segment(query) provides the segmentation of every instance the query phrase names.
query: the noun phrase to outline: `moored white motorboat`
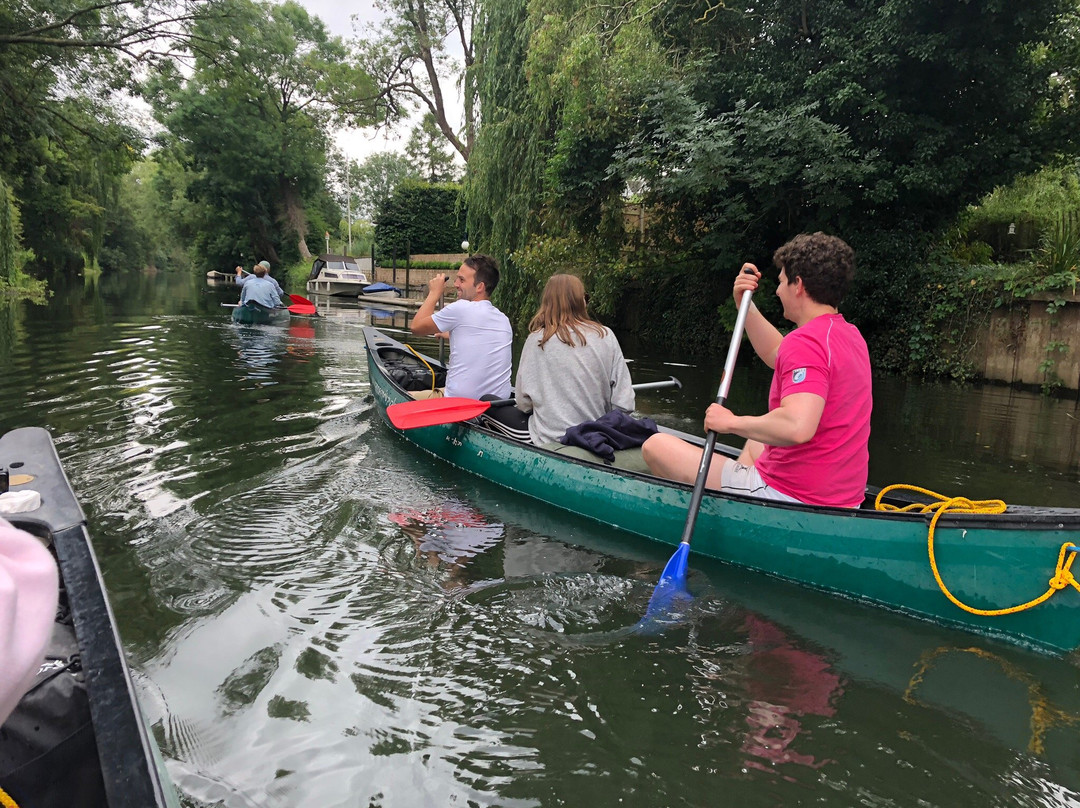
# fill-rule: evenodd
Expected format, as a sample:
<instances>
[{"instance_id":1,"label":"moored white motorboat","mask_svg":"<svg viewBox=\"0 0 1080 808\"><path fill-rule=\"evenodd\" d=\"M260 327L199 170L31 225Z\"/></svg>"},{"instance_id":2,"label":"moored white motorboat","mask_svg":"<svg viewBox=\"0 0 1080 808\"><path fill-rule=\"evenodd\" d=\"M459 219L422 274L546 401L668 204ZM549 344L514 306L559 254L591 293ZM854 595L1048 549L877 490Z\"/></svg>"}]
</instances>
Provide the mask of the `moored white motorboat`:
<instances>
[{"instance_id":1,"label":"moored white motorboat","mask_svg":"<svg viewBox=\"0 0 1080 808\"><path fill-rule=\"evenodd\" d=\"M336 296L359 296L370 283L364 269L370 271L371 258L359 259L344 255L320 254L314 261L305 287L309 294L318 294Z\"/></svg>"}]
</instances>

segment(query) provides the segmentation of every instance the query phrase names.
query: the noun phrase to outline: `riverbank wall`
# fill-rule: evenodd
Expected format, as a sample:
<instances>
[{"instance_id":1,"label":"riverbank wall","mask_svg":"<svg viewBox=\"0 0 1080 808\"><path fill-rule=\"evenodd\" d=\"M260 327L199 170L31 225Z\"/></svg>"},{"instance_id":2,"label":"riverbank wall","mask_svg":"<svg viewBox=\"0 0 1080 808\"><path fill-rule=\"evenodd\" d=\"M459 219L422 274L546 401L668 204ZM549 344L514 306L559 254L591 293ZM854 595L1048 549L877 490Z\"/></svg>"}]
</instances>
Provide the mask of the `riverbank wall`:
<instances>
[{"instance_id":1,"label":"riverbank wall","mask_svg":"<svg viewBox=\"0 0 1080 808\"><path fill-rule=\"evenodd\" d=\"M992 311L985 325L977 332L969 360L976 374L988 380L1052 390L1080 390L1080 294L1040 294Z\"/></svg>"}]
</instances>

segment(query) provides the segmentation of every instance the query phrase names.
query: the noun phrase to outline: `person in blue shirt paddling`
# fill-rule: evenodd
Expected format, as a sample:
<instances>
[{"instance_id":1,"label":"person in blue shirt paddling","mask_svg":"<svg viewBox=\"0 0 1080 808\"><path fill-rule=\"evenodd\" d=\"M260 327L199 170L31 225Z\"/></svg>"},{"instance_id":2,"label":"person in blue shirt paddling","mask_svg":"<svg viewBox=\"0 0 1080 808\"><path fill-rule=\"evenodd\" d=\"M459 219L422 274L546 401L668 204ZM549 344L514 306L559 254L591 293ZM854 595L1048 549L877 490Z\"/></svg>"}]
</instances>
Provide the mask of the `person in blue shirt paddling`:
<instances>
[{"instance_id":1,"label":"person in blue shirt paddling","mask_svg":"<svg viewBox=\"0 0 1080 808\"><path fill-rule=\"evenodd\" d=\"M261 263L254 268L253 276L246 279L241 291L240 306L253 304L268 309L278 308L282 306L279 288L266 273L266 268Z\"/></svg>"},{"instance_id":2,"label":"person in blue shirt paddling","mask_svg":"<svg viewBox=\"0 0 1080 808\"><path fill-rule=\"evenodd\" d=\"M266 260L262 260L256 266L255 270L246 276L242 275L245 271L239 266L236 267L236 285L243 286L247 282L257 276L257 271L260 266L264 269L265 279L270 282L275 289L278 296L279 300L285 300L285 295L280 285L270 274L271 267L270 262Z\"/></svg>"}]
</instances>

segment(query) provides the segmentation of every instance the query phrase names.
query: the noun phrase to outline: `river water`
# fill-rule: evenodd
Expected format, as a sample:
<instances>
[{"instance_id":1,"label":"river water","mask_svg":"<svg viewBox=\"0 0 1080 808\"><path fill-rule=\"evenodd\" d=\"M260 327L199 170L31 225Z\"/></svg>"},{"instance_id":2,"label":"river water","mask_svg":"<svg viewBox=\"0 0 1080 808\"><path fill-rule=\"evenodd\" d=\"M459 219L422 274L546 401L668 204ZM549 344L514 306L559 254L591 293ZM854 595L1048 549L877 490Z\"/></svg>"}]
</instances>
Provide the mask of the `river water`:
<instances>
[{"instance_id":1,"label":"river water","mask_svg":"<svg viewBox=\"0 0 1080 808\"><path fill-rule=\"evenodd\" d=\"M653 637L622 632L641 616L671 548L619 533L457 473L393 436L370 405L361 326L403 327L403 320L355 308L325 307L329 317L277 327L233 327L220 303L236 296L181 275L131 275L58 290L47 307L0 301L0 431L33 424L49 428L84 508L146 713L187 806L477 806L1080 805L1080 682L1076 662L1051 658L823 595L691 556L694 608L687 623ZM998 387L957 387L875 379L871 482L913 482L946 493L1020 503L1080 505L1080 441L1076 403ZM676 357L623 340L636 382L678 375L684 389L639 395L639 412L692 432L715 392L723 357ZM735 377L730 404L737 410L764 407L768 372L747 361Z\"/></svg>"}]
</instances>

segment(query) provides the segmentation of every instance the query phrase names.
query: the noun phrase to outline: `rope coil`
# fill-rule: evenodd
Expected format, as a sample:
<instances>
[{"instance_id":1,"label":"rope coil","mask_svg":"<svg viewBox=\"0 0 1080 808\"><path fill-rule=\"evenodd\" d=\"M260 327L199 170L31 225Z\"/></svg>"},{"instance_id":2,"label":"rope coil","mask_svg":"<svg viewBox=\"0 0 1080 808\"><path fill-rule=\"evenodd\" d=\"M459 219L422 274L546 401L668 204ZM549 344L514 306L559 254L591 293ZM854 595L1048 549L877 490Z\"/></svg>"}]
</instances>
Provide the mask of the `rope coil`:
<instances>
[{"instance_id":1,"label":"rope coil","mask_svg":"<svg viewBox=\"0 0 1080 808\"><path fill-rule=\"evenodd\" d=\"M939 571L935 554L934 543L935 532L938 520L946 513L999 514L1006 512L1007 504L1001 500L970 500L964 497L948 497L918 486L895 484L882 488L875 500L875 509L879 511L898 512L933 513L928 532L928 555L933 575L943 594L956 606L972 614L983 616L999 616L1017 613L1034 607L1046 601L1055 593L1071 586L1080 592L1080 584L1070 570L1079 549L1071 542L1064 542L1060 548L1054 573L1049 582L1049 588L1045 593L1025 603L1010 607L997 609L979 609L965 604L952 594L944 582ZM914 503L900 507L882 501L887 493L896 490L907 490L925 495L937 501L926 504Z\"/></svg>"}]
</instances>

